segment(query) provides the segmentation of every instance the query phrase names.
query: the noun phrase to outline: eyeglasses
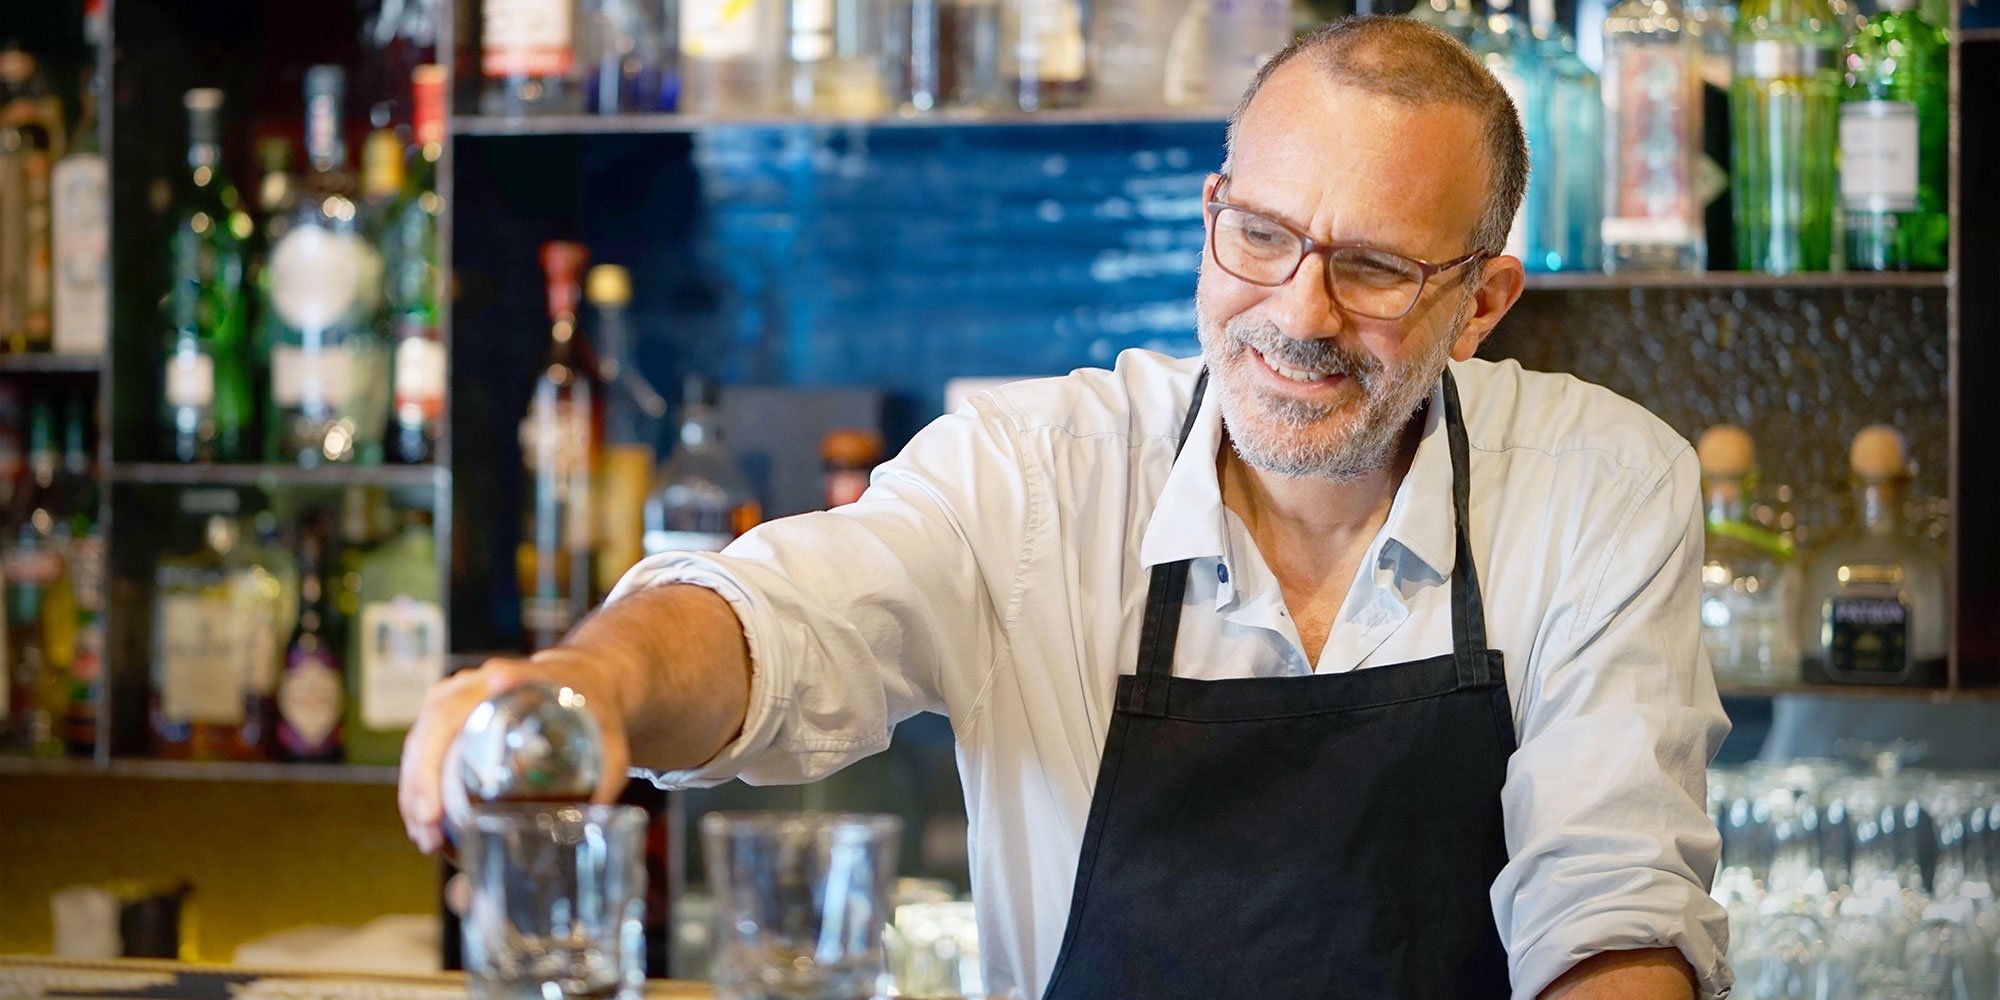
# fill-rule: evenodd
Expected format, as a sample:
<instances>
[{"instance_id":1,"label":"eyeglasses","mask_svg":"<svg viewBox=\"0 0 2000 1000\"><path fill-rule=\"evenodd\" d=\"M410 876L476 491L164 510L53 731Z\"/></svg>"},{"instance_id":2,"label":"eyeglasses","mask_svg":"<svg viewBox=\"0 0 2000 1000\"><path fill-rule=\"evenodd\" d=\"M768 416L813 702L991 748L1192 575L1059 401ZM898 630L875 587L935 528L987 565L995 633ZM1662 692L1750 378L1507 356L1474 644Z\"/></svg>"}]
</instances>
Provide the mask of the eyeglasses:
<instances>
[{"instance_id":1,"label":"eyeglasses","mask_svg":"<svg viewBox=\"0 0 2000 1000\"><path fill-rule=\"evenodd\" d=\"M1325 253L1327 291L1342 309L1360 316L1385 320L1401 319L1415 306L1428 280L1486 256L1477 250L1439 265L1356 243L1321 243L1289 224L1219 200L1209 202L1211 258L1225 273L1256 286L1277 287L1290 281L1308 254Z\"/></svg>"}]
</instances>

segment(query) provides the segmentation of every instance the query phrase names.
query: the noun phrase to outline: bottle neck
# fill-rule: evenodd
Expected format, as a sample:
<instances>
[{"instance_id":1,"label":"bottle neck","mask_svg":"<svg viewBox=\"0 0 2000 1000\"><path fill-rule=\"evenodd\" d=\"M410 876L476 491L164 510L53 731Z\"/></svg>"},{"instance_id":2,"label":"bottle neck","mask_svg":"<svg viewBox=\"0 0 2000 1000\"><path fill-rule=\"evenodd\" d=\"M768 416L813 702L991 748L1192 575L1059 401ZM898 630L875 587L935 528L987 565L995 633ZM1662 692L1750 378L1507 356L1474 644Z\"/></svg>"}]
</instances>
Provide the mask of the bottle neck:
<instances>
[{"instance_id":1,"label":"bottle neck","mask_svg":"<svg viewBox=\"0 0 2000 1000\"><path fill-rule=\"evenodd\" d=\"M1710 522L1733 522L1740 523L1748 521L1747 507L1741 478L1733 477L1716 477L1706 480L1705 505L1706 519Z\"/></svg>"},{"instance_id":2,"label":"bottle neck","mask_svg":"<svg viewBox=\"0 0 2000 1000\"><path fill-rule=\"evenodd\" d=\"M601 305L597 307L598 321L594 338L601 358L607 364L622 369L630 365L628 332L625 321L625 308L621 305Z\"/></svg>"},{"instance_id":3,"label":"bottle neck","mask_svg":"<svg viewBox=\"0 0 2000 1000\"><path fill-rule=\"evenodd\" d=\"M705 405L691 405L685 411L679 430L678 438L682 446L689 449L710 448L720 445L720 430L714 412Z\"/></svg>"},{"instance_id":4,"label":"bottle neck","mask_svg":"<svg viewBox=\"0 0 2000 1000\"><path fill-rule=\"evenodd\" d=\"M213 141L197 138L191 142L188 149L187 162L189 170L201 178L200 183L205 184L221 161L220 146Z\"/></svg>"},{"instance_id":5,"label":"bottle neck","mask_svg":"<svg viewBox=\"0 0 2000 1000\"><path fill-rule=\"evenodd\" d=\"M347 165L347 150L340 126L340 108L335 98L315 97L308 105L308 119L305 133L307 154L311 171L320 174L344 171Z\"/></svg>"}]
</instances>

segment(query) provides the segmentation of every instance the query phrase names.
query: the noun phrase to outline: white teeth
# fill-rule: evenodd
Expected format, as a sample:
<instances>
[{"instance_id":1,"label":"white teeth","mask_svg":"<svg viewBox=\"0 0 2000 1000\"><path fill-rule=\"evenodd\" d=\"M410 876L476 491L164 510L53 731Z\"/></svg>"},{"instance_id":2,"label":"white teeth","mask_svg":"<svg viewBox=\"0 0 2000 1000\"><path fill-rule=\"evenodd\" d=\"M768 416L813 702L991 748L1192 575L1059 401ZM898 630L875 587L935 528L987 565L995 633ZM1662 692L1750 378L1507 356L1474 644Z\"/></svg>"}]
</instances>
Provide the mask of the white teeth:
<instances>
[{"instance_id":1,"label":"white teeth","mask_svg":"<svg viewBox=\"0 0 2000 1000\"><path fill-rule=\"evenodd\" d=\"M1272 370L1289 379L1301 382L1316 382L1326 380L1327 375L1287 367L1275 361L1264 353L1253 348L1253 352Z\"/></svg>"}]
</instances>

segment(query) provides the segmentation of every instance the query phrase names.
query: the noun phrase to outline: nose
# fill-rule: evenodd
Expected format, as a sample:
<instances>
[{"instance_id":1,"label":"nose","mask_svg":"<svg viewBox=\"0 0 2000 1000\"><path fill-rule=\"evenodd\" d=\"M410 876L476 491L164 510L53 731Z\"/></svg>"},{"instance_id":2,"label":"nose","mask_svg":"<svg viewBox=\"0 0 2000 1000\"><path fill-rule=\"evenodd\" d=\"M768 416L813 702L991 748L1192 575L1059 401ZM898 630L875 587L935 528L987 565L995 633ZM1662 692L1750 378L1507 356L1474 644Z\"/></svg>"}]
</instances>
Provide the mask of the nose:
<instances>
[{"instance_id":1,"label":"nose","mask_svg":"<svg viewBox=\"0 0 2000 1000\"><path fill-rule=\"evenodd\" d=\"M1347 322L1343 312L1332 296L1324 253L1311 253L1303 259L1289 281L1273 289L1266 303L1267 316L1283 335L1299 340L1325 339L1336 336Z\"/></svg>"}]
</instances>

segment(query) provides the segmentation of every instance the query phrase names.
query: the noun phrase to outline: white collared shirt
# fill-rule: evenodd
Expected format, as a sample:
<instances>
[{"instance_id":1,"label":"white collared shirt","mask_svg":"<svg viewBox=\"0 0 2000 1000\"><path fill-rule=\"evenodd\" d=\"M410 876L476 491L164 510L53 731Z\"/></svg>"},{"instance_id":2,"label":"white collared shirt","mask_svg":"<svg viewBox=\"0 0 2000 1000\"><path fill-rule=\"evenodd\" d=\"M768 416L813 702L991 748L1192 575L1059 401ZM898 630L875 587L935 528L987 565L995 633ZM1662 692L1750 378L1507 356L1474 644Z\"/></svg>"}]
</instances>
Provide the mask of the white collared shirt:
<instances>
[{"instance_id":1,"label":"white collared shirt","mask_svg":"<svg viewBox=\"0 0 2000 1000\"><path fill-rule=\"evenodd\" d=\"M766 523L718 554L660 554L636 566L613 595L672 580L706 585L726 596L744 624L754 669L744 733L704 768L662 776L673 784L806 782L887 746L895 722L926 709L951 719L970 825L971 864L988 988L1040 996L1062 943L1079 852L1119 674L1133 672L1152 565L1192 559L1174 666L1177 677L1212 679L1349 671L1427 658L1451 650L1449 579L1455 557L1450 458L1436 391L1412 465L1363 561L1316 665L1308 663L1273 576L1241 522L1222 505L1214 458L1224 439L1215 392L1204 399L1181 458L1174 453L1200 362L1128 350L1114 368L1010 385L980 396L921 431L852 506ZM1454 364L1470 442L1470 538L1485 604L1489 644L1503 652L1518 739L1503 793L1508 863L1490 893L1518 1000L1529 1000L1578 960L1603 950L1679 947L1710 996L1728 986L1725 913L1707 894L1720 842L1705 812L1704 767L1728 729L1697 634L1702 536L1696 462L1688 443L1634 403L1569 377L1477 360Z\"/></svg>"}]
</instances>

